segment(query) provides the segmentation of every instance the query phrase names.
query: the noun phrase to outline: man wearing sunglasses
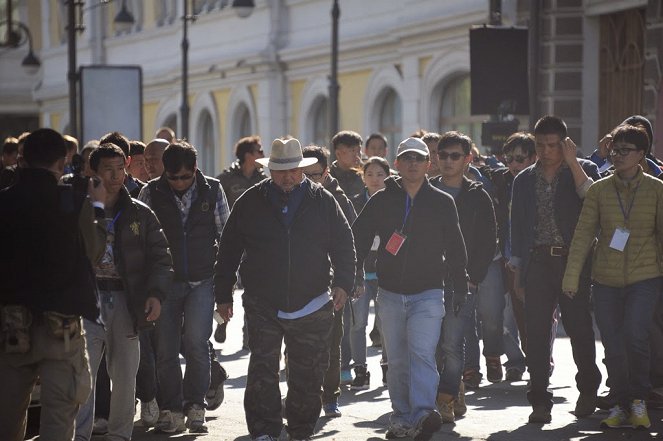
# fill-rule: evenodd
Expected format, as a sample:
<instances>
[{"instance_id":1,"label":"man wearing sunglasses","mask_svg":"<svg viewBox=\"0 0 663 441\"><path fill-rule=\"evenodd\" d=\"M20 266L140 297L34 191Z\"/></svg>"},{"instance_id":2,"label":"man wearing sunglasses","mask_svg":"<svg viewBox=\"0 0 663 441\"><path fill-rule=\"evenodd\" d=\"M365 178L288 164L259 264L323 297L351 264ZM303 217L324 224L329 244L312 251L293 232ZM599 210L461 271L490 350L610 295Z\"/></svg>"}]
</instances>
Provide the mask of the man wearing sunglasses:
<instances>
[{"instance_id":1,"label":"man wearing sunglasses","mask_svg":"<svg viewBox=\"0 0 663 441\"><path fill-rule=\"evenodd\" d=\"M229 210L225 194L218 180L204 175L197 167L197 152L193 146L179 139L167 147L163 154L164 174L158 179L152 180L141 192L139 198L153 209L161 223L171 249L175 274L173 287L162 307L162 317L157 326L157 369L161 398L160 415L155 427L156 431L168 433L183 432L185 428L183 410L187 415L186 427L192 433L206 433L205 418L205 398L210 382L210 355L208 342L211 335L214 308L213 277L219 238L228 216ZM186 371L183 380L179 358L181 342L185 349ZM184 334L180 328L184 316Z\"/></svg>"}]
</instances>

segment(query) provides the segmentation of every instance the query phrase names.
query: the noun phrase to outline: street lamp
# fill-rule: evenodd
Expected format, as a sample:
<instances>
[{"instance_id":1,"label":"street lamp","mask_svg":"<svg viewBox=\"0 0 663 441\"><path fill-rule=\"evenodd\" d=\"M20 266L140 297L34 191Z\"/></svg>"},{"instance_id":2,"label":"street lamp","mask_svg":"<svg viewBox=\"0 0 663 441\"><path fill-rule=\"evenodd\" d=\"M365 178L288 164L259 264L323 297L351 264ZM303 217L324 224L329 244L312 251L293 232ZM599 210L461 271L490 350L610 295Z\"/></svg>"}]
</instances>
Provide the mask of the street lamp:
<instances>
[{"instance_id":1,"label":"street lamp","mask_svg":"<svg viewBox=\"0 0 663 441\"><path fill-rule=\"evenodd\" d=\"M338 30L340 13L340 9L338 4L338 0L334 0L331 12L332 22L332 38L331 67L328 90L329 92L329 126L330 134L329 138L330 142L333 137L339 130L339 112L338 99L340 87L338 81Z\"/></svg>"},{"instance_id":2,"label":"street lamp","mask_svg":"<svg viewBox=\"0 0 663 441\"><path fill-rule=\"evenodd\" d=\"M183 35L181 43L182 55L182 82L181 87L182 101L180 109L181 125L181 136L184 140L189 138L189 117L190 109L188 99L188 52L189 48L188 31L188 21L194 22L198 17L195 15L189 15L189 0L183 0ZM233 0L232 7L240 18L245 18L250 16L255 6L253 0Z\"/></svg>"},{"instance_id":3,"label":"street lamp","mask_svg":"<svg viewBox=\"0 0 663 441\"><path fill-rule=\"evenodd\" d=\"M114 20L116 28L119 32L125 32L129 31L135 22L134 18L131 13L127 9L126 4L126 0L122 0L121 8Z\"/></svg>"},{"instance_id":4,"label":"street lamp","mask_svg":"<svg viewBox=\"0 0 663 441\"><path fill-rule=\"evenodd\" d=\"M16 48L27 41L28 45L28 53L22 61L21 65L28 74L31 75L35 74L39 69L41 65L40 61L34 53L32 36L27 26L20 22L11 22L5 20L0 21L0 25L7 24L8 28L6 40L5 42L0 43L0 47L7 47ZM13 29L9 28L10 24L14 25L22 32L18 32Z\"/></svg>"}]
</instances>

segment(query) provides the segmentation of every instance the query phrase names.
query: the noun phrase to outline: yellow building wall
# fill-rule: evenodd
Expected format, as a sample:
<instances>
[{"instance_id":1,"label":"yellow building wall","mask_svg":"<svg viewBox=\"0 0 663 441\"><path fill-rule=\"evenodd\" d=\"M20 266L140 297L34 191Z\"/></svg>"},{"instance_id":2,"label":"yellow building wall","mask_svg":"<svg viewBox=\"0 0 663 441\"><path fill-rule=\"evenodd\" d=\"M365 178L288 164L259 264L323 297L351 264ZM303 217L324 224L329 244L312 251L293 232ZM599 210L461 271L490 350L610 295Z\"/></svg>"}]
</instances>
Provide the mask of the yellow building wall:
<instances>
[{"instance_id":1,"label":"yellow building wall","mask_svg":"<svg viewBox=\"0 0 663 441\"><path fill-rule=\"evenodd\" d=\"M64 23L66 17L61 17L58 2L57 0L50 0L49 4L50 8L49 22L50 38L50 47L56 47L60 45L60 23Z\"/></svg>"},{"instance_id":2,"label":"yellow building wall","mask_svg":"<svg viewBox=\"0 0 663 441\"><path fill-rule=\"evenodd\" d=\"M227 133L228 127L226 127L226 117L228 109L230 94L230 89L224 89L211 92L217 107L218 122L216 122L218 127L219 139L217 139L218 151L214 156L216 159L216 165L217 169L221 170L229 166L226 153L230 147L226 145Z\"/></svg>"},{"instance_id":3,"label":"yellow building wall","mask_svg":"<svg viewBox=\"0 0 663 441\"><path fill-rule=\"evenodd\" d=\"M365 70L339 74L338 79L340 85L339 102L339 126L340 130L352 130L362 133L363 116L365 111L364 106L364 98L369 79L371 74L371 70Z\"/></svg>"},{"instance_id":4,"label":"yellow building wall","mask_svg":"<svg viewBox=\"0 0 663 441\"><path fill-rule=\"evenodd\" d=\"M143 9L143 22L142 29L151 29L156 27L156 22L155 7L154 2L145 2Z\"/></svg>"},{"instance_id":5,"label":"yellow building wall","mask_svg":"<svg viewBox=\"0 0 663 441\"><path fill-rule=\"evenodd\" d=\"M50 128L57 130L60 130L62 115L58 113L52 113L50 117Z\"/></svg>"},{"instance_id":6,"label":"yellow building wall","mask_svg":"<svg viewBox=\"0 0 663 441\"><path fill-rule=\"evenodd\" d=\"M422 79L426 68L432 59L431 55L426 57L423 57L419 59L419 75Z\"/></svg>"},{"instance_id":7,"label":"yellow building wall","mask_svg":"<svg viewBox=\"0 0 663 441\"><path fill-rule=\"evenodd\" d=\"M147 143L152 140L154 134L157 128L156 125L156 118L159 106L158 102L150 102L148 103L143 103L142 118L142 137L143 141Z\"/></svg>"},{"instance_id":8,"label":"yellow building wall","mask_svg":"<svg viewBox=\"0 0 663 441\"><path fill-rule=\"evenodd\" d=\"M289 134L297 138L301 137L300 129L298 126L298 122L301 105L303 90L306 84L306 80L298 80L290 82L290 87L291 95L290 99L291 105L291 119L289 125L291 129L291 133Z\"/></svg>"}]
</instances>

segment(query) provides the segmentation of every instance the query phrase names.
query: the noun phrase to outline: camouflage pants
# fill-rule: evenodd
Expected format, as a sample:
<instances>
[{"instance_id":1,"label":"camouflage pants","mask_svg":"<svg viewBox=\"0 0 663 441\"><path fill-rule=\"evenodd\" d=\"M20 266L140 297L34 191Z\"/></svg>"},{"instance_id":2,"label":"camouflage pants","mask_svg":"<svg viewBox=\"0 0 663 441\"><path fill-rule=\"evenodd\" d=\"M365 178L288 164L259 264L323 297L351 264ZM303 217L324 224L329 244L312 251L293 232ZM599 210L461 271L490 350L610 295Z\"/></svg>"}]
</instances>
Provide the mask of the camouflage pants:
<instances>
[{"instance_id":1,"label":"camouflage pants","mask_svg":"<svg viewBox=\"0 0 663 441\"><path fill-rule=\"evenodd\" d=\"M343 321L344 309L334 312L334 318L332 331L330 337L330 363L324 377L322 401L323 404L336 403L341 394L340 383L341 359L341 341L343 337L344 329Z\"/></svg>"},{"instance_id":2,"label":"camouflage pants","mask_svg":"<svg viewBox=\"0 0 663 441\"><path fill-rule=\"evenodd\" d=\"M333 309L331 301L319 310L307 316L294 320L279 319L275 310L262 305L245 296L244 301L245 316L247 320L249 339L249 347L251 351L244 402L247 425L250 433L253 438L263 435L279 436L283 426L281 414L281 395L279 387L279 364L281 345L285 341L288 358L288 392L285 403L286 407L287 430L292 438L306 438L312 435L320 413L323 378L329 364L329 342L333 321Z\"/></svg>"}]
</instances>

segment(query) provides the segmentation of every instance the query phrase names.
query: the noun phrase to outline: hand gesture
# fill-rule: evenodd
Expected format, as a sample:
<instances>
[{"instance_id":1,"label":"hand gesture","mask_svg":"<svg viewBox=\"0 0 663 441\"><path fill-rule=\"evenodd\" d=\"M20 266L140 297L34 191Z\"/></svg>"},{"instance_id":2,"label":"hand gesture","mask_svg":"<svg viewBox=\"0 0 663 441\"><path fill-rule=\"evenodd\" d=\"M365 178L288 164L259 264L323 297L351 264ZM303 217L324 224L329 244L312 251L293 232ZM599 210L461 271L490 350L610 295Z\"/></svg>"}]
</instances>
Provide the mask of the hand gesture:
<instances>
[{"instance_id":1,"label":"hand gesture","mask_svg":"<svg viewBox=\"0 0 663 441\"><path fill-rule=\"evenodd\" d=\"M338 311L342 309L348 297L347 292L343 288L337 287L333 287L331 291L332 300L334 305L334 310Z\"/></svg>"},{"instance_id":2,"label":"hand gesture","mask_svg":"<svg viewBox=\"0 0 663 441\"><path fill-rule=\"evenodd\" d=\"M217 307L216 309L225 322L228 322L233 316L233 304L231 303L225 303L221 304L217 303Z\"/></svg>"},{"instance_id":3,"label":"hand gesture","mask_svg":"<svg viewBox=\"0 0 663 441\"><path fill-rule=\"evenodd\" d=\"M161 310L161 303L159 299L155 297L148 297L145 303L145 308L146 320L149 322L155 321L159 318Z\"/></svg>"},{"instance_id":4,"label":"hand gesture","mask_svg":"<svg viewBox=\"0 0 663 441\"><path fill-rule=\"evenodd\" d=\"M566 139L562 140L561 145L562 143L562 150L564 159L568 165L572 165L573 163L577 163L577 157L576 153L577 151L577 147L575 143L568 137Z\"/></svg>"}]
</instances>

